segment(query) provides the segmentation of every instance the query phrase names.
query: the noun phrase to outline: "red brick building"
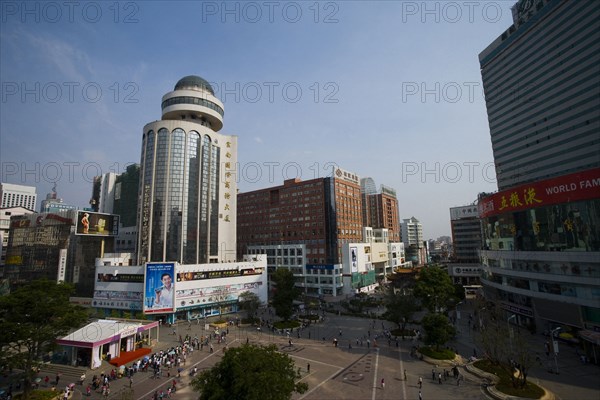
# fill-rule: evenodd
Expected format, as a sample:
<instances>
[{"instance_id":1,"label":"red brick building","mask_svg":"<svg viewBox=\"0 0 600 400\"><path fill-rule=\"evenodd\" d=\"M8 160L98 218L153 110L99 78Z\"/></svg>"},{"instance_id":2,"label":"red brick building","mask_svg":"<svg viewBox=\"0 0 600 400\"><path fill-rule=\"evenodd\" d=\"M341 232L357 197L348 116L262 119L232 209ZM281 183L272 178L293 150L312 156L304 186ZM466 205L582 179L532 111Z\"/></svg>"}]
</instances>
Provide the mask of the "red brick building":
<instances>
[{"instance_id":1,"label":"red brick building","mask_svg":"<svg viewBox=\"0 0 600 400\"><path fill-rule=\"evenodd\" d=\"M306 245L306 263L311 264L341 264L342 260L341 249L344 242L362 242L362 200L359 179L355 174L339 169L335 169L332 177L319 178L306 181L295 179L286 180L282 185L245 193L239 193L237 199L237 233L238 257L246 253L248 246L263 245L302 244Z\"/></svg>"},{"instance_id":2,"label":"red brick building","mask_svg":"<svg viewBox=\"0 0 600 400\"><path fill-rule=\"evenodd\" d=\"M388 229L390 242L400 242L400 227L398 201L396 197L396 193L394 189L382 185L379 193L370 194L368 193L363 193L364 210L363 215L363 225L375 228L383 228Z\"/></svg>"}]
</instances>

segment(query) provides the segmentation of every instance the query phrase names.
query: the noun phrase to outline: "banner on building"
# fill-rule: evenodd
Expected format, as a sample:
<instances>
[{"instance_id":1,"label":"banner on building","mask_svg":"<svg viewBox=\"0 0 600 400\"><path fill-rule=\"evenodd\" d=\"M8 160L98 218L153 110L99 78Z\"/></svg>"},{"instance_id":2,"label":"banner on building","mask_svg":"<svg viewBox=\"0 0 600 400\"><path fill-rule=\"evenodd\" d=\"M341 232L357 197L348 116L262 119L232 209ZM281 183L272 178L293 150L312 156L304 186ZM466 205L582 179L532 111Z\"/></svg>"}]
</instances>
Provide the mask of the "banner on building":
<instances>
[{"instance_id":1,"label":"banner on building","mask_svg":"<svg viewBox=\"0 0 600 400\"><path fill-rule=\"evenodd\" d=\"M150 314L153 313L169 313L174 311L174 293L175 295L174 285L175 263L147 263L145 269L144 292L144 313Z\"/></svg>"},{"instance_id":2,"label":"banner on building","mask_svg":"<svg viewBox=\"0 0 600 400\"><path fill-rule=\"evenodd\" d=\"M515 212L537 207L592 199L597 198L600 187L600 167L590 170L526 184L485 197L479 201L479 214L480 218L511 212Z\"/></svg>"}]
</instances>

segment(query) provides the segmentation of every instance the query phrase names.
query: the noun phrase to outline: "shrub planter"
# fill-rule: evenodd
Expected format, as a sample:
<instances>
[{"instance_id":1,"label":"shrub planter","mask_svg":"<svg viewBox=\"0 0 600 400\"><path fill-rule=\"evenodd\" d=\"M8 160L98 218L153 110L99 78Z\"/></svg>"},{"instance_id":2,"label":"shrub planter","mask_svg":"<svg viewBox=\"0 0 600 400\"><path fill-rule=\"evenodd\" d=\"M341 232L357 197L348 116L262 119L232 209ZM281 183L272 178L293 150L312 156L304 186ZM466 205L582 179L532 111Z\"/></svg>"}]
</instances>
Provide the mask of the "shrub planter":
<instances>
[{"instance_id":1,"label":"shrub planter","mask_svg":"<svg viewBox=\"0 0 600 400\"><path fill-rule=\"evenodd\" d=\"M464 366L466 370L474 375L486 380L489 384L484 388L493 398L501 400L531 400L531 398L522 397L510 395L504 393L498 390L495 385L499 383L500 379L499 377L495 375L482 370L478 368L473 363L469 363ZM539 399L542 400L554 400L555 398L554 394L538 384L534 384L545 392Z\"/></svg>"}]
</instances>

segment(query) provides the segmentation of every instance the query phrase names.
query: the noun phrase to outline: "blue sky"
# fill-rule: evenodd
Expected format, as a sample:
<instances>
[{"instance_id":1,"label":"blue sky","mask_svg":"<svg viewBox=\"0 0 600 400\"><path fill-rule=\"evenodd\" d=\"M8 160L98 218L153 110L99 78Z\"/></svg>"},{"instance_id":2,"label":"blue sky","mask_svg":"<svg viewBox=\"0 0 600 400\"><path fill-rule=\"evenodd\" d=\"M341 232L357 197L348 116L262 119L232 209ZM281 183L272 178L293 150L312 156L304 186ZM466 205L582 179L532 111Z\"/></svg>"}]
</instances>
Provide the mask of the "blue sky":
<instances>
[{"instance_id":1,"label":"blue sky","mask_svg":"<svg viewBox=\"0 0 600 400\"><path fill-rule=\"evenodd\" d=\"M68 203L86 207L92 192L91 177L104 172L123 172L129 163L139 163L142 129L145 124L160 118L160 100L183 75L199 75L211 82L225 106L225 123L221 133L239 135L239 190L248 191L281 184L284 178L310 179L329 175L332 164L397 190L401 218L415 217L422 222L426 239L450 234L449 207L471 204L480 192L497 190L478 55L512 23L511 1L479 2L392 1L290 2L182 2L142 1L138 2L2 2L0 17L0 79L2 84L0 110L0 181L37 186L38 205L57 181L59 195Z\"/></svg>"}]
</instances>

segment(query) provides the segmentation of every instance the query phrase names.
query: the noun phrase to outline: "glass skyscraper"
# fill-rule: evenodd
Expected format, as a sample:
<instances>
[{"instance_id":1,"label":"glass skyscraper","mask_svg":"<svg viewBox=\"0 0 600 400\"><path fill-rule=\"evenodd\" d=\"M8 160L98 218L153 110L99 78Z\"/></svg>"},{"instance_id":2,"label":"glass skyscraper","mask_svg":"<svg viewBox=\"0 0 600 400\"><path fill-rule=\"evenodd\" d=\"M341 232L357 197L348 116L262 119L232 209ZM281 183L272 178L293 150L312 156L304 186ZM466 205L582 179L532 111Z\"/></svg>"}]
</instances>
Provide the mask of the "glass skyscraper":
<instances>
[{"instance_id":1,"label":"glass skyscraper","mask_svg":"<svg viewBox=\"0 0 600 400\"><path fill-rule=\"evenodd\" d=\"M499 190L600 166L600 143L598 139L600 123L600 54L598 50L600 38L600 3L593 0L570 1L560 0L521 0L513 8L514 23L479 55L498 184Z\"/></svg>"},{"instance_id":2,"label":"glass skyscraper","mask_svg":"<svg viewBox=\"0 0 600 400\"><path fill-rule=\"evenodd\" d=\"M223 126L224 109L222 102L215 97L213 88L206 80L197 76L187 76L178 81L173 90L162 97L162 119L146 125L143 130L138 211L138 262L143 263L151 261L176 261L187 264L234 261L236 242L236 191L237 137L217 133Z\"/></svg>"},{"instance_id":3,"label":"glass skyscraper","mask_svg":"<svg viewBox=\"0 0 600 400\"><path fill-rule=\"evenodd\" d=\"M479 215L482 220L484 247L480 252L482 267L481 281L487 298L502 308L515 323L537 331L550 330L560 327L563 331L586 341L585 351L591 356L600 350L591 335L600 329L600 26L600 2L591 0L572 1L562 0L521 0L513 8L514 23L479 55L498 182L499 193L479 195Z\"/></svg>"}]
</instances>

